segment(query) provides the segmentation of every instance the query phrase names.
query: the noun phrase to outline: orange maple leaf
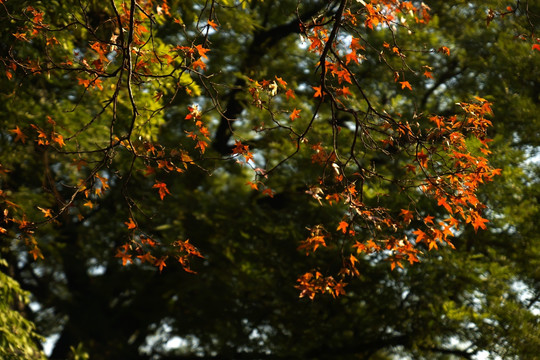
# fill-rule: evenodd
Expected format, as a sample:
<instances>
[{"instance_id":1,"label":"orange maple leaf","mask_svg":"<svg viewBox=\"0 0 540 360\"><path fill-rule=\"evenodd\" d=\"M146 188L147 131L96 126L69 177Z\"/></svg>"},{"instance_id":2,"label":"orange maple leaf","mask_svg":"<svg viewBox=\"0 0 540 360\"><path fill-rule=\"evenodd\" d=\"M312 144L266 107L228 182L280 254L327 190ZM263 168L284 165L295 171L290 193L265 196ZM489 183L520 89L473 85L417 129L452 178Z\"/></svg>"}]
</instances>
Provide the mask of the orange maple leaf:
<instances>
[{"instance_id":1,"label":"orange maple leaf","mask_svg":"<svg viewBox=\"0 0 540 360\"><path fill-rule=\"evenodd\" d=\"M346 295L344 288L347 284L342 282L340 279L340 282L336 284L333 288L333 296L336 297L340 295Z\"/></svg>"},{"instance_id":2,"label":"orange maple leaf","mask_svg":"<svg viewBox=\"0 0 540 360\"><path fill-rule=\"evenodd\" d=\"M433 79L432 73L430 71L426 70L425 70L423 74L426 78Z\"/></svg>"},{"instance_id":3,"label":"orange maple leaf","mask_svg":"<svg viewBox=\"0 0 540 360\"><path fill-rule=\"evenodd\" d=\"M412 164L408 164L404 166L406 168L407 172L416 173L416 166Z\"/></svg>"},{"instance_id":4,"label":"orange maple leaf","mask_svg":"<svg viewBox=\"0 0 540 360\"><path fill-rule=\"evenodd\" d=\"M26 41L30 41L27 38L25 33L13 33L11 34L19 40Z\"/></svg>"},{"instance_id":5,"label":"orange maple leaf","mask_svg":"<svg viewBox=\"0 0 540 360\"><path fill-rule=\"evenodd\" d=\"M442 52L443 53L447 56L450 56L450 49L448 47L444 46L443 46L438 49L438 52Z\"/></svg>"},{"instance_id":6,"label":"orange maple leaf","mask_svg":"<svg viewBox=\"0 0 540 360\"><path fill-rule=\"evenodd\" d=\"M28 136L23 133L17 125L16 128L9 131L15 134L16 136L14 140L14 142L20 141L23 143L25 143Z\"/></svg>"},{"instance_id":7,"label":"orange maple leaf","mask_svg":"<svg viewBox=\"0 0 540 360\"><path fill-rule=\"evenodd\" d=\"M97 78L92 81L94 88L97 87L100 89L98 90L103 90L102 82L103 81L98 78Z\"/></svg>"},{"instance_id":8,"label":"orange maple leaf","mask_svg":"<svg viewBox=\"0 0 540 360\"><path fill-rule=\"evenodd\" d=\"M245 155L244 153L243 155L245 159L246 163L250 161L251 159L251 161L255 160L253 158L253 153L249 151L246 151Z\"/></svg>"},{"instance_id":9,"label":"orange maple leaf","mask_svg":"<svg viewBox=\"0 0 540 360\"><path fill-rule=\"evenodd\" d=\"M453 214L454 212L452 208L448 203L446 197L439 197L438 200L438 206L443 206L449 213Z\"/></svg>"},{"instance_id":10,"label":"orange maple leaf","mask_svg":"<svg viewBox=\"0 0 540 360\"><path fill-rule=\"evenodd\" d=\"M433 221L434 217L430 215L429 215L424 218L424 222L426 225L430 223L433 224L434 224Z\"/></svg>"},{"instance_id":11,"label":"orange maple leaf","mask_svg":"<svg viewBox=\"0 0 540 360\"><path fill-rule=\"evenodd\" d=\"M257 190L258 190L258 185L259 184L250 181L246 182L246 185L248 185L252 188L250 189Z\"/></svg>"},{"instance_id":12,"label":"orange maple leaf","mask_svg":"<svg viewBox=\"0 0 540 360\"><path fill-rule=\"evenodd\" d=\"M101 181L101 186L103 190L106 190L110 188L110 186L108 184L108 179L99 175L99 173L96 173L95 176L95 178L99 179L100 183Z\"/></svg>"},{"instance_id":13,"label":"orange maple leaf","mask_svg":"<svg viewBox=\"0 0 540 360\"><path fill-rule=\"evenodd\" d=\"M37 246L28 252L33 256L34 260L36 261L39 256L42 259L44 259L44 257L40 249Z\"/></svg>"},{"instance_id":14,"label":"orange maple leaf","mask_svg":"<svg viewBox=\"0 0 540 360\"><path fill-rule=\"evenodd\" d=\"M201 57L207 59L208 57L206 55L207 51L208 52L212 50L205 48L201 45L196 45L195 47L197 51Z\"/></svg>"},{"instance_id":15,"label":"orange maple leaf","mask_svg":"<svg viewBox=\"0 0 540 360\"><path fill-rule=\"evenodd\" d=\"M87 88L90 86L90 80L79 78L77 78L78 82L79 85L83 85L86 89Z\"/></svg>"},{"instance_id":16,"label":"orange maple leaf","mask_svg":"<svg viewBox=\"0 0 540 360\"><path fill-rule=\"evenodd\" d=\"M159 191L159 195L161 199L162 201L166 195L167 194L171 194L169 190L168 189L166 184L157 180L156 179L156 183L153 186L153 188L157 188Z\"/></svg>"},{"instance_id":17,"label":"orange maple leaf","mask_svg":"<svg viewBox=\"0 0 540 360\"><path fill-rule=\"evenodd\" d=\"M424 153L423 149L421 152L417 153L417 158L419 163L423 168L427 168L428 166L428 158L429 160L428 154Z\"/></svg>"},{"instance_id":18,"label":"orange maple leaf","mask_svg":"<svg viewBox=\"0 0 540 360\"><path fill-rule=\"evenodd\" d=\"M129 221L130 222L124 222L124 223L128 228L129 229L134 229L138 226L136 224L130 216Z\"/></svg>"},{"instance_id":19,"label":"orange maple leaf","mask_svg":"<svg viewBox=\"0 0 540 360\"><path fill-rule=\"evenodd\" d=\"M290 89L284 94L286 94L287 100L291 98L295 99L295 95L293 90L291 89Z\"/></svg>"},{"instance_id":20,"label":"orange maple leaf","mask_svg":"<svg viewBox=\"0 0 540 360\"><path fill-rule=\"evenodd\" d=\"M350 47L351 49L356 51L357 50L362 50L366 49L360 44L360 40L357 38L352 38L351 41Z\"/></svg>"},{"instance_id":21,"label":"orange maple leaf","mask_svg":"<svg viewBox=\"0 0 540 360\"><path fill-rule=\"evenodd\" d=\"M295 119L300 117L299 113L301 112L301 109L297 109L295 108L292 112L290 116L291 121L294 121Z\"/></svg>"},{"instance_id":22,"label":"orange maple leaf","mask_svg":"<svg viewBox=\"0 0 540 360\"><path fill-rule=\"evenodd\" d=\"M45 218L51 218L53 217L51 211L51 209L46 209L39 207L37 208L43 213Z\"/></svg>"},{"instance_id":23,"label":"orange maple leaf","mask_svg":"<svg viewBox=\"0 0 540 360\"><path fill-rule=\"evenodd\" d=\"M315 98L317 97L321 97L321 99L323 94L322 91L322 86L318 86L320 87L311 87L317 92L315 92L314 96Z\"/></svg>"},{"instance_id":24,"label":"orange maple leaf","mask_svg":"<svg viewBox=\"0 0 540 360\"><path fill-rule=\"evenodd\" d=\"M275 76L275 78L282 87L285 88L287 87L287 82L285 81L280 77Z\"/></svg>"},{"instance_id":25,"label":"orange maple leaf","mask_svg":"<svg viewBox=\"0 0 540 360\"><path fill-rule=\"evenodd\" d=\"M208 25L212 27L215 30L217 30L218 26L218 24L212 20L208 20Z\"/></svg>"},{"instance_id":26,"label":"orange maple leaf","mask_svg":"<svg viewBox=\"0 0 540 360\"><path fill-rule=\"evenodd\" d=\"M432 116L428 119L431 121L435 122L438 128L440 129L443 124L444 126L444 118L440 116Z\"/></svg>"},{"instance_id":27,"label":"orange maple leaf","mask_svg":"<svg viewBox=\"0 0 540 360\"><path fill-rule=\"evenodd\" d=\"M308 40L309 39L311 43L308 49L308 51L315 51L319 49L322 49L323 45L323 44L320 39L317 38L313 36L308 36Z\"/></svg>"},{"instance_id":28,"label":"orange maple leaf","mask_svg":"<svg viewBox=\"0 0 540 360\"><path fill-rule=\"evenodd\" d=\"M65 144L63 137L63 136L57 133L54 133L52 136L52 140L57 143L60 147L63 147Z\"/></svg>"},{"instance_id":29,"label":"orange maple leaf","mask_svg":"<svg viewBox=\"0 0 540 360\"><path fill-rule=\"evenodd\" d=\"M484 230L487 229L487 228L485 224L486 223L490 221L478 215L474 216L474 219L472 223L473 226L475 231L476 232L478 228L480 228Z\"/></svg>"},{"instance_id":30,"label":"orange maple leaf","mask_svg":"<svg viewBox=\"0 0 540 360\"><path fill-rule=\"evenodd\" d=\"M168 256L165 256L160 258L155 261L154 265L159 268L160 272L161 272L163 267L166 267L165 259L166 260Z\"/></svg>"},{"instance_id":31,"label":"orange maple leaf","mask_svg":"<svg viewBox=\"0 0 540 360\"><path fill-rule=\"evenodd\" d=\"M209 139L210 137L210 133L208 129L209 128L207 128L203 126L201 126L199 130L202 136L203 135L205 138Z\"/></svg>"},{"instance_id":32,"label":"orange maple leaf","mask_svg":"<svg viewBox=\"0 0 540 360\"><path fill-rule=\"evenodd\" d=\"M443 222L439 222L439 226L440 224L443 230L443 234L446 241L446 236L452 236L454 235L450 228L450 225L447 225Z\"/></svg>"},{"instance_id":33,"label":"orange maple leaf","mask_svg":"<svg viewBox=\"0 0 540 360\"><path fill-rule=\"evenodd\" d=\"M407 89L412 90L412 88L409 82L407 81L402 81L404 82L400 82L401 86L401 89L409 88Z\"/></svg>"},{"instance_id":34,"label":"orange maple leaf","mask_svg":"<svg viewBox=\"0 0 540 360\"><path fill-rule=\"evenodd\" d=\"M450 226L451 226L457 229L459 228L459 221L452 216L444 220L450 224Z\"/></svg>"},{"instance_id":35,"label":"orange maple leaf","mask_svg":"<svg viewBox=\"0 0 540 360\"><path fill-rule=\"evenodd\" d=\"M343 221L342 220L339 224L338 228L337 229L339 232L340 230L344 233L346 233L347 229L349 225L347 222Z\"/></svg>"},{"instance_id":36,"label":"orange maple leaf","mask_svg":"<svg viewBox=\"0 0 540 360\"><path fill-rule=\"evenodd\" d=\"M124 252L119 249L117 249L117 254L114 256L122 259L122 265L125 266L128 261L131 263L133 262L132 257L132 255L127 253L127 250L125 251Z\"/></svg>"},{"instance_id":37,"label":"orange maple leaf","mask_svg":"<svg viewBox=\"0 0 540 360\"><path fill-rule=\"evenodd\" d=\"M417 235L416 240L417 243L421 242L425 237L426 239L426 233L423 231L419 229L414 231L413 230L413 234Z\"/></svg>"},{"instance_id":38,"label":"orange maple leaf","mask_svg":"<svg viewBox=\"0 0 540 360\"><path fill-rule=\"evenodd\" d=\"M151 247L153 247L158 243L150 238L149 238L142 236L141 235L140 240L142 244L146 244L150 246Z\"/></svg>"},{"instance_id":39,"label":"orange maple leaf","mask_svg":"<svg viewBox=\"0 0 540 360\"><path fill-rule=\"evenodd\" d=\"M145 254L137 255L137 259L138 257L141 261L141 263L148 262L152 264L154 264L156 259L154 256L152 256L150 252L146 252Z\"/></svg>"},{"instance_id":40,"label":"orange maple leaf","mask_svg":"<svg viewBox=\"0 0 540 360\"><path fill-rule=\"evenodd\" d=\"M403 217L403 221L406 223L410 223L412 219L413 221L414 215L412 212L412 211L405 209L401 209L400 215L401 214Z\"/></svg>"},{"instance_id":41,"label":"orange maple leaf","mask_svg":"<svg viewBox=\"0 0 540 360\"><path fill-rule=\"evenodd\" d=\"M353 61L357 64L359 63L358 58L356 51L353 50L345 56L346 64L347 65L352 61Z\"/></svg>"},{"instance_id":42,"label":"orange maple leaf","mask_svg":"<svg viewBox=\"0 0 540 360\"><path fill-rule=\"evenodd\" d=\"M192 63L193 70L197 70L197 68L199 68L203 70L207 69L206 68L206 64L199 59Z\"/></svg>"},{"instance_id":43,"label":"orange maple leaf","mask_svg":"<svg viewBox=\"0 0 540 360\"><path fill-rule=\"evenodd\" d=\"M232 151L233 155L236 154L242 154L247 151L248 151L249 147L248 145L244 145L240 142L242 141L235 140L235 146Z\"/></svg>"},{"instance_id":44,"label":"orange maple leaf","mask_svg":"<svg viewBox=\"0 0 540 360\"><path fill-rule=\"evenodd\" d=\"M149 31L146 27L140 24L136 24L136 26L134 28L135 32L139 35L140 35L144 33L148 33Z\"/></svg>"},{"instance_id":45,"label":"orange maple leaf","mask_svg":"<svg viewBox=\"0 0 540 360\"><path fill-rule=\"evenodd\" d=\"M272 198L273 198L275 193L272 189L268 188L267 188L261 192L263 193L261 194L267 195Z\"/></svg>"},{"instance_id":46,"label":"orange maple leaf","mask_svg":"<svg viewBox=\"0 0 540 360\"><path fill-rule=\"evenodd\" d=\"M340 89L337 90L337 94L345 97L352 96L352 92L351 94L349 87L345 87L345 86Z\"/></svg>"},{"instance_id":47,"label":"orange maple leaf","mask_svg":"<svg viewBox=\"0 0 540 360\"><path fill-rule=\"evenodd\" d=\"M208 146L208 144L207 142L203 140L199 140L196 145L195 148L199 148L202 154L203 153L204 155L205 150Z\"/></svg>"}]
</instances>

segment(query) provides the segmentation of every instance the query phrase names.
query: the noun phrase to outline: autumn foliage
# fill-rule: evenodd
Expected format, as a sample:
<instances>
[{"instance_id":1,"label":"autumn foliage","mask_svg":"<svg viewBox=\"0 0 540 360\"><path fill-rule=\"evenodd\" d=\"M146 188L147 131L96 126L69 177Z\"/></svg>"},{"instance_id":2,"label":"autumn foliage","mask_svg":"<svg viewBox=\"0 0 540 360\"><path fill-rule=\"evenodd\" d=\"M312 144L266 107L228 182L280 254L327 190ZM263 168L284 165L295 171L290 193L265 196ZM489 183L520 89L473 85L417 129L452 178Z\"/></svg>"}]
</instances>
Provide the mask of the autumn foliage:
<instances>
[{"instance_id":1,"label":"autumn foliage","mask_svg":"<svg viewBox=\"0 0 540 360\"><path fill-rule=\"evenodd\" d=\"M419 262L424 254L444 246L454 247L451 240L469 225L476 231L487 229L486 209L476 191L502 172L489 164L491 102L476 95L457 104L453 115L415 113L411 118L370 97L360 74L364 62L373 60L385 67L396 97L414 96L417 83L437 79L437 68L427 60L436 56L452 56L449 43L433 49L411 49L400 47L400 38L411 31L422 31L430 26L430 8L423 3L393 0L361 1L329 1L313 17L296 16L297 30L307 58L316 58L315 81L303 87L279 74L242 80L236 91L246 98L246 105L270 121L257 123L248 131L236 131L239 116L229 117L227 105L218 95L233 84L214 83L213 75L224 70L208 68L207 61L213 56L211 36L223 30L213 2L204 7L197 22L197 33L186 33L181 44L156 39L160 22L176 23L181 34L183 20L170 10L166 0L109 1L101 24L90 24L83 7L76 9L79 15L64 25L38 6L7 14L19 27L12 37L22 44L38 44L47 50L39 60L12 52L2 59L6 78L14 83L44 74L77 85L77 91L69 95L75 110L91 113L78 123L51 116L16 120L8 130L13 146L57 156L73 176L69 179L49 179L44 186L54 199L49 207L39 206L39 213L11 199L8 192L0 190L3 217L0 232L25 243L33 259L44 259L37 234L42 226L83 219L92 211L98 211L100 202L112 184L121 182L127 215L125 219L126 241L117 248L116 257L124 266L143 262L163 271L170 262L178 262L187 272L192 272L191 262L205 255L188 239L165 240L154 234L143 204L136 204L130 196L130 178L141 175L149 179L154 198L147 201L174 202L175 190L167 180L193 170L210 173L217 162L232 162L250 174L245 186L264 197L272 197L278 192L269 185L271 177L294 158L304 159L306 166L317 166L319 175L313 178L303 194L323 207L338 207L343 215L338 223L314 224L298 242L298 250L312 257L333 247L342 249L331 274L314 267L298 277L296 285L302 297L314 298L317 294L328 293L335 297L345 294L347 284L362 273L362 261L380 253L392 270ZM160 140L159 131L166 132L165 115L181 97L194 99L183 111L184 140L180 144ZM293 147L273 162L261 161L269 150L257 147L255 139L271 135L279 129ZM392 160L399 176L391 176L363 158L367 152ZM231 134L226 153L216 145L211 134L219 131L219 123ZM427 59L420 68L411 68L406 60L413 55ZM62 43L72 36L80 36L77 48L66 49ZM370 42L365 34L373 32L385 33L383 42ZM297 95L309 92L310 102L298 103ZM382 184L392 189L392 193L369 190ZM59 186L69 189L68 197L56 193ZM1 175L9 178L11 169L0 166ZM540 50L534 42L531 50Z\"/></svg>"}]
</instances>

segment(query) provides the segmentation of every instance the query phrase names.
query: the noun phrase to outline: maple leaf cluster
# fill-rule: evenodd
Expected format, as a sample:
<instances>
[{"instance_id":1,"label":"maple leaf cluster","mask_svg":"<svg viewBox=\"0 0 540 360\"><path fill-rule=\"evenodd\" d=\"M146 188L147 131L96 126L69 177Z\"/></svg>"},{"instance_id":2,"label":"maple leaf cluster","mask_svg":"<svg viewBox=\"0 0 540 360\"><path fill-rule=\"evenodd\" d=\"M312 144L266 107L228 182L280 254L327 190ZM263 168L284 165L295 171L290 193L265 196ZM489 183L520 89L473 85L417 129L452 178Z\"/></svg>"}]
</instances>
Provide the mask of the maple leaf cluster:
<instances>
[{"instance_id":1,"label":"maple leaf cluster","mask_svg":"<svg viewBox=\"0 0 540 360\"><path fill-rule=\"evenodd\" d=\"M335 163L335 158L323 152L321 144L314 146L323 157L314 157L313 161L323 166L330 161L334 162L336 170L332 186L324 187L324 182L309 192L320 204L324 201L329 205L342 203L349 208L347 219L340 221L335 232L325 230L324 225L318 225L298 248L311 255L318 249L328 247L342 237L350 244L354 253L343 259L343 266L339 273L342 285L346 277L359 276L357 255L385 252L392 271L396 266L403 268L403 261L413 264L420 261L424 244L428 250L437 249L442 243L454 248L451 238L462 229L463 224L471 224L475 231L486 228L487 219L482 216L483 205L476 195L479 185L490 181L502 171L492 168L484 156L490 153L487 131L491 123L486 117L492 113L490 104L487 100L477 97L474 102L459 104L464 113L461 117L455 116L445 117L433 116L428 119L436 124L436 128L427 128L424 133L420 128L416 131L408 125L396 124L395 134L403 134L416 139L414 163L405 165L411 176L408 184L434 199L448 215L438 220L435 216L427 215L420 209L402 209L394 215L391 209L367 206L362 200L363 194L357 191L355 183L364 181L362 174L356 173L356 181L343 176L345 170ZM310 271L298 279L301 296L315 297L315 293L332 292L336 282L324 282L327 277L307 275ZM479 149L471 149L466 140L467 136L478 139L480 144ZM362 240L366 225L379 237L366 240ZM394 234L409 231L415 236L411 238L406 235L398 236ZM431 139L431 145L421 143L419 139ZM341 191L331 191L341 183ZM338 293L344 292L340 285Z\"/></svg>"},{"instance_id":2,"label":"maple leaf cluster","mask_svg":"<svg viewBox=\"0 0 540 360\"><path fill-rule=\"evenodd\" d=\"M133 263L134 259L138 259L141 264L147 263L156 267L162 272L163 268L167 266L167 260L169 257L177 259L177 261L186 272L195 273L191 268L190 261L192 257L204 258L197 248L187 240L177 240L169 245L165 245L152 238L142 231L131 216L125 224L130 232L131 240L118 248L115 257L120 258L124 266L130 263ZM155 256L154 253L158 250L163 255Z\"/></svg>"},{"instance_id":3,"label":"maple leaf cluster","mask_svg":"<svg viewBox=\"0 0 540 360\"><path fill-rule=\"evenodd\" d=\"M192 107L188 107L189 112L184 119L194 121L198 131L196 132L186 131L189 137L193 139L196 143L195 148L200 150L201 154L204 154L208 145L209 136L210 134L208 128L204 124L201 119L202 115L198 108L198 104Z\"/></svg>"},{"instance_id":4,"label":"maple leaf cluster","mask_svg":"<svg viewBox=\"0 0 540 360\"><path fill-rule=\"evenodd\" d=\"M189 240L178 240L170 244L144 231L143 211L139 214L127 191L131 177L141 173L156 201L165 202L172 198L175 190L167 178L196 166L204 170L203 160L219 157L211 151L211 133L218 118L225 122L231 135L227 151L218 161L236 161L253 178L245 183L253 193L273 197L276 191L268 185L271 174L292 158L304 155L322 173L305 192L321 206L333 206L342 210L338 224L318 224L311 227L307 238L300 242L299 249L311 257L342 243L340 271L328 277L316 268L298 277L297 286L301 297L313 298L320 293L329 293L335 297L345 294L346 281L361 274L361 259L373 254L383 254L392 270L420 261L423 253L445 245L453 247L452 237L468 224L476 231L486 229L485 207L477 196L478 187L502 172L490 166L487 157L490 153L488 132L492 103L480 97L459 104L461 114L450 116L416 114L409 119L377 103L366 94L367 87L358 74L367 58L374 58L387 68L394 93L402 97L411 96L421 83L437 80L437 69L428 65L413 69L406 63L411 51L399 45L396 28L426 27L430 22L429 6L408 1L375 0L368 2L340 2L337 8L328 7L317 16L298 21L308 58L314 57L316 81L299 85L279 73L259 80L248 78L231 93L247 103L245 108L271 120L243 133L234 131L239 119L228 118L219 98L219 87L210 74L209 57L213 55L209 38L221 29L214 2L208 16L199 18L192 40L188 31L182 44L155 46L155 17L182 26L182 19L175 17L166 1L123 2L111 5L115 16L108 21L116 27L109 39L101 39L84 20L67 26L63 31L80 24L91 40L68 56L50 60L22 59L6 60L6 77L10 80L19 75L60 74L74 81L80 94L77 106L83 106L85 97L99 94L101 107L88 121L74 129L50 116L32 123L17 123L8 129L14 145L30 147L31 141L39 149L70 157L70 166L78 178L70 188L72 192L67 199L59 197L56 183L47 184L58 203L52 208L38 206L40 221L34 221L4 193L0 194L5 205L4 222L18 227L33 259L44 258L33 235L35 227L60 220L61 215L74 214L81 222L86 214L99 210L99 203L114 181L120 182L130 213L125 223L130 241L118 248L116 255L125 266L138 259L163 271L169 259L176 259L184 270L191 272L190 259L204 257ZM58 29L46 23L48 15L33 7L26 7L18 31L11 35L19 42L44 42L51 50L60 48ZM160 143L156 134L166 121L162 114L177 102L179 94L200 97L203 90L206 97L182 110L185 115L180 133L188 140L176 147ZM277 161L262 165L266 156L255 140L277 129L290 142L293 150ZM377 182L399 188L399 195L413 199L406 208L396 209L366 198L367 189ZM401 163L402 178L394 179L365 163L366 153L380 153ZM112 113L101 142L85 140L94 148L82 149L80 141L90 129L99 128L108 114ZM442 44L438 48L413 51L431 56L452 56L450 48ZM429 199L439 208L430 215L416 204L420 195ZM390 36L376 43L361 34L380 31ZM127 170L116 167L115 156L130 164ZM154 104L139 101L149 93ZM145 134L142 129L153 126L159 130ZM0 166L0 176L7 175L10 170ZM540 50L537 38L531 50ZM300 93L312 101L297 100Z\"/></svg>"}]
</instances>

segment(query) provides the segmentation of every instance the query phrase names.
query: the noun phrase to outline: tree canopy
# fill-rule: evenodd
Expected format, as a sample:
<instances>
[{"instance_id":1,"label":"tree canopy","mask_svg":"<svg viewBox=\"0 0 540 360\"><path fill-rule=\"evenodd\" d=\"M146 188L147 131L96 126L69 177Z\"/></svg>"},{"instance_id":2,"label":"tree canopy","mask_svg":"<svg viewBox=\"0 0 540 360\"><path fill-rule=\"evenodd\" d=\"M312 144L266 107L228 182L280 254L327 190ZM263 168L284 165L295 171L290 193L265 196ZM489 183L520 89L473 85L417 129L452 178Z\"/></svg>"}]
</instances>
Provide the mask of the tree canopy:
<instances>
[{"instance_id":1,"label":"tree canopy","mask_svg":"<svg viewBox=\"0 0 540 360\"><path fill-rule=\"evenodd\" d=\"M202 1L150 0L26 1L0 0L1 51L0 156L1 251L0 356L43 359L41 336L53 340L50 359L184 359L207 358L368 359L415 358L426 359L535 358L540 351L540 319L539 164L535 157L540 137L540 39L536 33L540 6L534 2L357 0L321 1Z\"/></svg>"}]
</instances>

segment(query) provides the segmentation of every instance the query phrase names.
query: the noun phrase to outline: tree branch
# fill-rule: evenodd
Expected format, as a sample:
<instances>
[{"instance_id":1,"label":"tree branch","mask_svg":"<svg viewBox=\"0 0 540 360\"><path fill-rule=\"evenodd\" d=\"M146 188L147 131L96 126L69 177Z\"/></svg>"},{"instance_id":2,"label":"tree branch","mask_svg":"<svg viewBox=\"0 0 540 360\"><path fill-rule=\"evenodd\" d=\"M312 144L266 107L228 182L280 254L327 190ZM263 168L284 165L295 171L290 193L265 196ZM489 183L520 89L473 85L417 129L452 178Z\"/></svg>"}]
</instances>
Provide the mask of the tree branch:
<instances>
[{"instance_id":1,"label":"tree branch","mask_svg":"<svg viewBox=\"0 0 540 360\"><path fill-rule=\"evenodd\" d=\"M240 70L243 74L260 65L261 60L268 50L290 34L300 33L300 23L315 15L327 5L323 2L318 6L309 10L295 19L285 24L279 25L269 29L255 32L253 39L247 50L248 55L245 59ZM228 143L233 131L231 122L240 115L245 106L237 97L245 85L245 80L241 78L237 78L233 88L226 97L227 108L223 113L213 139L212 147L222 155L230 155L231 149Z\"/></svg>"}]
</instances>

